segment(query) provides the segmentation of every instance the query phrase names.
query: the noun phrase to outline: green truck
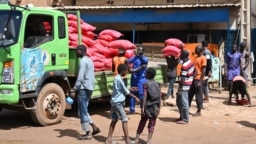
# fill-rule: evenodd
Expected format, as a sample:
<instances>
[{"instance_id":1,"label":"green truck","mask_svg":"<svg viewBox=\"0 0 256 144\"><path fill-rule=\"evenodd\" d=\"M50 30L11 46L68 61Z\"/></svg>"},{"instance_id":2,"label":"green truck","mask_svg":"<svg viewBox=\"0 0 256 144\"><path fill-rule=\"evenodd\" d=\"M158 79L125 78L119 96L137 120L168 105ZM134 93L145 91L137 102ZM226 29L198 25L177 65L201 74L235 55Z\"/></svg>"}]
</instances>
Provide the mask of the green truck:
<instances>
[{"instance_id":1,"label":"green truck","mask_svg":"<svg viewBox=\"0 0 256 144\"><path fill-rule=\"evenodd\" d=\"M78 64L79 60L76 58L75 49L69 48L67 14L68 13L48 8L14 6L5 0L0 0L0 15L1 19L0 28L0 97L0 109L5 108L23 108L28 111L29 111L32 119L36 124L43 126L59 123L66 109L71 107L66 102L66 98L69 94L70 90L73 86L76 79L76 75L78 70ZM101 72L95 72L96 82L95 89L93 93L92 99L110 96L112 92L112 85L114 77L112 71L103 71ZM163 82L163 72L162 67L157 67L157 74L156 78L159 82ZM74 13L79 17L79 12ZM79 28L77 33L81 33Z\"/></svg>"}]
</instances>

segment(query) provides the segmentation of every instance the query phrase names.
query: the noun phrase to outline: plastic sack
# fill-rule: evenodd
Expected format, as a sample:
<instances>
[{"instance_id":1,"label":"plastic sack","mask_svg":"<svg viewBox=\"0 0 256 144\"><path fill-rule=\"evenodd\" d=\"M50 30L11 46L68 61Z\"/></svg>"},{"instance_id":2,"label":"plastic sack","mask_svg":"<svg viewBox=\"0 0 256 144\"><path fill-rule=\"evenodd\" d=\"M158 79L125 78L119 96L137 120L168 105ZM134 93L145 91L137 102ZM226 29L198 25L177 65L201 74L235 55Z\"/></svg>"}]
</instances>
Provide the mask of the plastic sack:
<instances>
[{"instance_id":1,"label":"plastic sack","mask_svg":"<svg viewBox=\"0 0 256 144\"><path fill-rule=\"evenodd\" d=\"M166 40L165 39L165 44L168 45L176 46L178 48L184 47L184 43L180 40L175 38L170 38Z\"/></svg>"},{"instance_id":2,"label":"plastic sack","mask_svg":"<svg viewBox=\"0 0 256 144\"><path fill-rule=\"evenodd\" d=\"M180 49L175 46L169 45L167 46L161 50L163 53L164 57L172 56L177 57L179 57L181 52L181 49Z\"/></svg>"},{"instance_id":3,"label":"plastic sack","mask_svg":"<svg viewBox=\"0 0 256 144\"><path fill-rule=\"evenodd\" d=\"M130 49L135 49L136 47L133 43L127 40L115 40L111 42L108 44L108 47L113 48L119 49L120 48L127 50Z\"/></svg>"},{"instance_id":4,"label":"plastic sack","mask_svg":"<svg viewBox=\"0 0 256 144\"><path fill-rule=\"evenodd\" d=\"M115 30L110 29L106 29L102 31L99 33L99 36L104 35L108 35L114 38L116 38L116 39L121 37L122 35L123 37L123 34Z\"/></svg>"}]
</instances>

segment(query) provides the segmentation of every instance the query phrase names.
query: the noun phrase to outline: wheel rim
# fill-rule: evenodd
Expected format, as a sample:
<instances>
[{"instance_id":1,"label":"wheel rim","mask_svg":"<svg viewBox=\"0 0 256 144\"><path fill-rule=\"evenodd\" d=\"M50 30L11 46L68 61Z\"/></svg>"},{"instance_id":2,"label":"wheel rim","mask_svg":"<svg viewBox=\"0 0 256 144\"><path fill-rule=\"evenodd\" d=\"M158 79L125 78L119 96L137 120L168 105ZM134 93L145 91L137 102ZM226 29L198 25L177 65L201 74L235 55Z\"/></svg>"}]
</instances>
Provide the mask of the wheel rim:
<instances>
[{"instance_id":1,"label":"wheel rim","mask_svg":"<svg viewBox=\"0 0 256 144\"><path fill-rule=\"evenodd\" d=\"M56 94L52 93L48 95L47 95L45 99L44 98L43 107L43 112L46 117L52 119L56 118L59 114L60 112L61 106L59 97Z\"/></svg>"}]
</instances>

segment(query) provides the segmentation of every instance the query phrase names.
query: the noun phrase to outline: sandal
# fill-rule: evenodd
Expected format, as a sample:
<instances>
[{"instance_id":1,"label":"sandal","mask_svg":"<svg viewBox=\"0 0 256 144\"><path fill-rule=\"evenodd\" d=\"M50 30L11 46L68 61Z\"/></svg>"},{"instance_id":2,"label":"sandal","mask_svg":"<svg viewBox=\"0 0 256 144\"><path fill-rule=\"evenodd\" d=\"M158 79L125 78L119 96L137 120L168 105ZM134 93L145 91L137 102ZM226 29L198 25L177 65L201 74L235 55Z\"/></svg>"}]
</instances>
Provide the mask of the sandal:
<instances>
[{"instance_id":1,"label":"sandal","mask_svg":"<svg viewBox=\"0 0 256 144\"><path fill-rule=\"evenodd\" d=\"M191 115L196 117L198 116L201 116L201 113L197 112Z\"/></svg>"},{"instance_id":2,"label":"sandal","mask_svg":"<svg viewBox=\"0 0 256 144\"><path fill-rule=\"evenodd\" d=\"M102 131L98 128L94 129L96 130L93 130L92 134L93 136L101 132Z\"/></svg>"},{"instance_id":3,"label":"sandal","mask_svg":"<svg viewBox=\"0 0 256 144\"><path fill-rule=\"evenodd\" d=\"M178 124L188 124L188 122L181 120L176 122Z\"/></svg>"}]
</instances>

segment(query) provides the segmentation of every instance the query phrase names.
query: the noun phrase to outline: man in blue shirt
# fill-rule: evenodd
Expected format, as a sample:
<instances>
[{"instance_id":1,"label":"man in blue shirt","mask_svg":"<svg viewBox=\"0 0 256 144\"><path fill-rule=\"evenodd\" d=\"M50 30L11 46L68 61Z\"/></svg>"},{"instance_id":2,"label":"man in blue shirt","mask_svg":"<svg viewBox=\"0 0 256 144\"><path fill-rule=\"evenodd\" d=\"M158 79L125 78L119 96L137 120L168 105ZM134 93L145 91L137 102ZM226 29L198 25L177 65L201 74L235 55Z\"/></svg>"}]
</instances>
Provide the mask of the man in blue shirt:
<instances>
[{"instance_id":1,"label":"man in blue shirt","mask_svg":"<svg viewBox=\"0 0 256 144\"><path fill-rule=\"evenodd\" d=\"M94 65L92 61L89 57L86 56L86 52L87 50L85 46L83 45L78 45L76 49L76 53L77 57L81 58L79 66L79 71L77 79L75 83L74 89L77 90L78 94L78 113L80 117L80 120L82 129L85 133L85 135L81 135L79 139L87 139L92 138L92 135L94 135L100 132L100 130L94 123L88 111L88 107L90 98L92 95L93 90L95 85L94 81L95 81L94 69ZM92 134L90 130L90 125L92 126L93 130Z\"/></svg>"},{"instance_id":2,"label":"man in blue shirt","mask_svg":"<svg viewBox=\"0 0 256 144\"><path fill-rule=\"evenodd\" d=\"M226 72L227 78L229 82L229 90L231 90L231 87L233 80L234 77L240 75L241 61L241 53L237 52L237 46L235 45L234 44L232 48L230 53L229 51L227 54L227 59ZM237 94L236 97L238 97Z\"/></svg>"},{"instance_id":3,"label":"man in blue shirt","mask_svg":"<svg viewBox=\"0 0 256 144\"><path fill-rule=\"evenodd\" d=\"M133 65L132 69L130 70L132 74L131 79L131 87L138 87L138 91L133 93L135 95L140 98L141 102L143 99L144 92L143 90L143 86L146 81L145 74L148 62L148 58L142 54L144 54L144 48L140 46L140 47L137 48L137 51L135 56L129 59L129 63L132 63ZM134 98L130 98L130 113L135 113L135 102Z\"/></svg>"}]
</instances>

